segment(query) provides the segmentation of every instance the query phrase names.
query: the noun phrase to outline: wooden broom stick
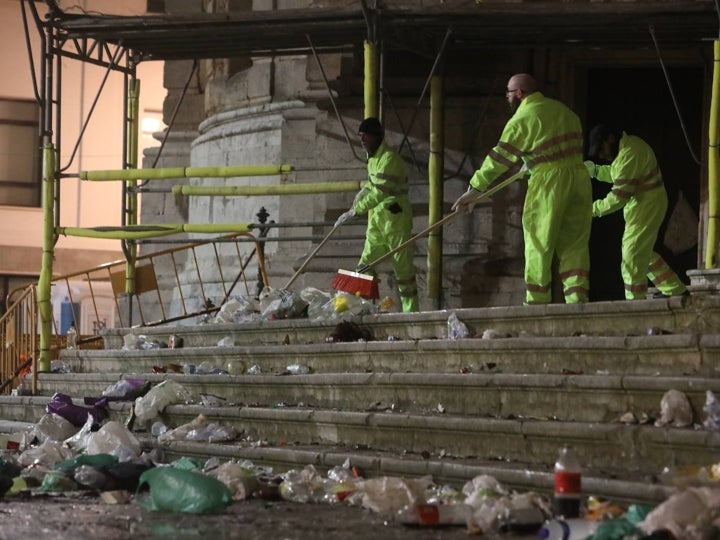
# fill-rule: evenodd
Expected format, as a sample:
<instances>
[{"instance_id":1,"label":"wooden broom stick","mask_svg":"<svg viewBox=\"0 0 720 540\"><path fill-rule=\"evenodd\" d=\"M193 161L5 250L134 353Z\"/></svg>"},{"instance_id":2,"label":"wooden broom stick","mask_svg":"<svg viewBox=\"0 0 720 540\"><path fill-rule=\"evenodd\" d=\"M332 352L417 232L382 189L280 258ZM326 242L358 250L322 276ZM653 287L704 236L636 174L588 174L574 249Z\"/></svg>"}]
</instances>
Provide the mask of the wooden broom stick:
<instances>
[{"instance_id":1,"label":"wooden broom stick","mask_svg":"<svg viewBox=\"0 0 720 540\"><path fill-rule=\"evenodd\" d=\"M303 271L309 263L328 240L339 227L339 225L334 225L332 229L329 232L316 247L305 260L295 273L285 285L284 289L288 289L291 285Z\"/></svg>"},{"instance_id":2,"label":"wooden broom stick","mask_svg":"<svg viewBox=\"0 0 720 540\"><path fill-rule=\"evenodd\" d=\"M426 235L463 213L456 211L449 214L412 237L397 247L388 252L374 261L365 265L357 270L358 273L363 273L377 265ZM524 164L523 167L511 176L485 191L479 192L475 202L477 202L493 195L527 173L527 168Z\"/></svg>"}]
</instances>

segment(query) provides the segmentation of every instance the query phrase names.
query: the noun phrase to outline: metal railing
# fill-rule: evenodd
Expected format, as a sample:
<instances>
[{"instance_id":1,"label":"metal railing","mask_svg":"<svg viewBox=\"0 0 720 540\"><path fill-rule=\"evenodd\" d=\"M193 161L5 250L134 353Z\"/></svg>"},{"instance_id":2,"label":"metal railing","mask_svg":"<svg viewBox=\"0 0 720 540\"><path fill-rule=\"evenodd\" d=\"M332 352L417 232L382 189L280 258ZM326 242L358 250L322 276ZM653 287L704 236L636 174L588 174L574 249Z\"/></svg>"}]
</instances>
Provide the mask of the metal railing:
<instances>
[{"instance_id":1,"label":"metal railing","mask_svg":"<svg viewBox=\"0 0 720 540\"><path fill-rule=\"evenodd\" d=\"M32 285L21 289L16 289L8 295L8 310L0 319L0 370L1 378L0 393L9 394L13 383L16 379L32 371L33 375L32 389L34 394L36 386L36 370L31 369L37 358L39 339L37 324L38 319L36 286Z\"/></svg>"},{"instance_id":2,"label":"metal railing","mask_svg":"<svg viewBox=\"0 0 720 540\"><path fill-rule=\"evenodd\" d=\"M126 261L118 260L89 269L53 278L53 337L51 345L52 359L57 360L60 349L67 347L67 328L71 325L78 329L77 348L102 348L102 332L105 328L159 325L217 312L232 294L256 297L268 283L263 256L264 239L257 239L249 233L240 233L163 250L137 257L134 294L125 294L125 279ZM39 345L39 324L37 284L10 291L7 300L7 310L0 319L0 393L9 394L18 379L32 372L32 393L36 394ZM254 259L257 273L250 278L247 271Z\"/></svg>"}]
</instances>

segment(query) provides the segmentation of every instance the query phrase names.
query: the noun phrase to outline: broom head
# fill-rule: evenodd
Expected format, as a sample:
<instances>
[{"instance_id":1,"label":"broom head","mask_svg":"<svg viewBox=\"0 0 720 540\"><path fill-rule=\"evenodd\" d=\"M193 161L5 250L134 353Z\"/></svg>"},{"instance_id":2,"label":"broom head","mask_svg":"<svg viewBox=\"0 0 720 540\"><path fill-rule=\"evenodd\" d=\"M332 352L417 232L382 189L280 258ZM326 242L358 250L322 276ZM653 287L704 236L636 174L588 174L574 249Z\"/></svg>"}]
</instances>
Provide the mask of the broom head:
<instances>
[{"instance_id":1,"label":"broom head","mask_svg":"<svg viewBox=\"0 0 720 540\"><path fill-rule=\"evenodd\" d=\"M371 275L340 269L333 281L331 287L337 290L362 297L366 299L379 299L379 289L378 285L379 281L376 277Z\"/></svg>"}]
</instances>

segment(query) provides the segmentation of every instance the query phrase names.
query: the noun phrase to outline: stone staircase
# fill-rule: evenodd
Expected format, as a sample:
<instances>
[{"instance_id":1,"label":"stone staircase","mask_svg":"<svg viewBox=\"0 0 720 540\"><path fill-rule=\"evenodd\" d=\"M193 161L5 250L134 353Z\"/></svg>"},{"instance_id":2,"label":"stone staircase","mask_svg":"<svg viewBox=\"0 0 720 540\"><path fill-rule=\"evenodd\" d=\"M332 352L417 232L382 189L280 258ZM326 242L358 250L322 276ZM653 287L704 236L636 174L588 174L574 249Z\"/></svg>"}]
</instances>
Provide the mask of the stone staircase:
<instances>
[{"instance_id":1,"label":"stone staircase","mask_svg":"<svg viewBox=\"0 0 720 540\"><path fill-rule=\"evenodd\" d=\"M325 342L337 323L294 319L241 324L214 324L107 330L104 350L63 350L60 357L74 372L38 374L38 395L0 397L0 417L21 426L38 421L54 392L70 394L81 404L83 396L96 396L121 378L141 378L155 382L173 378L195 394L210 394L224 399L222 406L172 405L165 409L164 420L172 428L202 415L243 432L242 439L232 443L212 444L177 442L161 446L167 460L182 456L250 459L282 470L313 464L321 470L343 464L347 459L367 477L382 475L413 476L431 474L436 481L459 484L479 474L490 474L511 488L549 492L552 488L552 465L562 444L572 445L585 468L583 484L586 493L627 501L660 501L674 490L672 471L717 463L720 434L701 428L707 390L720 394L720 296L696 295L659 300L453 310L475 338L447 340L449 311L364 316L353 320L372 333L374 341L342 343ZM696 427L655 427L664 394L672 388L685 393L693 407ZM152 372L154 366L200 364L204 361L220 368L228 364L259 367L260 373L208 375ZM124 334L131 333L166 342L171 334L183 337L183 349L122 350ZM112 402L110 415L119 421L129 418L130 403ZM650 421L624 424L618 420L628 412ZM137 432L148 449L158 444L148 432ZM309 374L291 374L287 368L294 364L309 367ZM219 347L221 340L235 345Z\"/></svg>"}]
</instances>

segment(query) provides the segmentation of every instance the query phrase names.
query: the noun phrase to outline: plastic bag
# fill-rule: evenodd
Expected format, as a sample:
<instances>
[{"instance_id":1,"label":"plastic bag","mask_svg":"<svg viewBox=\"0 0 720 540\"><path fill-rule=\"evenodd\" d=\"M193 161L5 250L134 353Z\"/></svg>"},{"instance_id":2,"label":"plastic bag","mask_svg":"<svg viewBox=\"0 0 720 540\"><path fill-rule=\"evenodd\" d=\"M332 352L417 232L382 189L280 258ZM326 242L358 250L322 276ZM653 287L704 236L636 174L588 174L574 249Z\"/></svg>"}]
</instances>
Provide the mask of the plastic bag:
<instances>
[{"instance_id":1,"label":"plastic bag","mask_svg":"<svg viewBox=\"0 0 720 540\"><path fill-rule=\"evenodd\" d=\"M262 318L269 320L305 317L308 305L297 293L284 289L273 289L267 286L260 295L260 307Z\"/></svg>"},{"instance_id":2,"label":"plastic bag","mask_svg":"<svg viewBox=\"0 0 720 540\"><path fill-rule=\"evenodd\" d=\"M708 415L702 425L707 429L716 431L720 429L720 403L714 394L711 390L706 390L706 402L702 410Z\"/></svg>"},{"instance_id":3,"label":"plastic bag","mask_svg":"<svg viewBox=\"0 0 720 540\"><path fill-rule=\"evenodd\" d=\"M123 336L123 350L144 350L157 349L161 348L159 341L149 338L148 336L142 335L135 336L134 334L130 333Z\"/></svg>"},{"instance_id":4,"label":"plastic bag","mask_svg":"<svg viewBox=\"0 0 720 540\"><path fill-rule=\"evenodd\" d=\"M46 406L46 412L56 414L64 418L77 427L83 426L87 420L90 414L93 418L95 424L99 424L108 417L107 404L107 399L100 400L91 407L87 408L80 406L74 404L70 396L60 393L55 393Z\"/></svg>"},{"instance_id":5,"label":"plastic bag","mask_svg":"<svg viewBox=\"0 0 720 540\"><path fill-rule=\"evenodd\" d=\"M146 471L140 476L139 485L147 484L151 490L148 498L142 498L138 500L139 504L149 510L203 514L222 512L232 501L232 496L229 489L219 480L204 474L172 467L157 467Z\"/></svg>"},{"instance_id":6,"label":"plastic bag","mask_svg":"<svg viewBox=\"0 0 720 540\"><path fill-rule=\"evenodd\" d=\"M54 492L71 491L77 489L78 487L74 480L70 478L60 471L50 471L43 479L41 486L37 490L41 492Z\"/></svg>"},{"instance_id":7,"label":"plastic bag","mask_svg":"<svg viewBox=\"0 0 720 540\"><path fill-rule=\"evenodd\" d=\"M201 414L190 422L179 427L165 432L158 436L158 442L165 443L173 441L184 441L184 440L214 443L234 440L237 436L237 431L231 426L222 426L214 422L209 422L207 418Z\"/></svg>"},{"instance_id":8,"label":"plastic bag","mask_svg":"<svg viewBox=\"0 0 720 540\"><path fill-rule=\"evenodd\" d=\"M92 428L94 424L92 416L89 415L87 421L77 433L64 441L67 446L78 452L83 452L86 448L89 435L92 433Z\"/></svg>"},{"instance_id":9,"label":"plastic bag","mask_svg":"<svg viewBox=\"0 0 720 540\"><path fill-rule=\"evenodd\" d=\"M407 480L396 477L383 477L366 480L360 483L360 488L363 493L362 506L379 513L386 514L394 514L405 507L414 505L420 502L424 502L424 492L428 485L432 484L432 478L427 476L417 479L411 479Z\"/></svg>"},{"instance_id":10,"label":"plastic bag","mask_svg":"<svg viewBox=\"0 0 720 540\"><path fill-rule=\"evenodd\" d=\"M115 421L109 421L96 432L89 433L87 441L86 450L86 454L109 454L115 456L121 461L125 461L131 459L140 455L142 451L141 446L138 440L122 423Z\"/></svg>"},{"instance_id":11,"label":"plastic bag","mask_svg":"<svg viewBox=\"0 0 720 540\"><path fill-rule=\"evenodd\" d=\"M237 297L228 300L220 309L215 318L215 323L240 323L256 321L261 318L258 305L256 301L245 297Z\"/></svg>"},{"instance_id":12,"label":"plastic bag","mask_svg":"<svg viewBox=\"0 0 720 540\"><path fill-rule=\"evenodd\" d=\"M720 516L720 488L691 487L671 496L652 510L639 525L637 526L648 534L661 529L667 529L678 539L690 540L706 538L712 527L712 522Z\"/></svg>"},{"instance_id":13,"label":"plastic bag","mask_svg":"<svg viewBox=\"0 0 720 540\"><path fill-rule=\"evenodd\" d=\"M447 324L448 331L447 338L453 340L463 339L468 338L470 334L468 328L464 323L460 321L456 313L452 312L448 319Z\"/></svg>"},{"instance_id":14,"label":"plastic bag","mask_svg":"<svg viewBox=\"0 0 720 540\"><path fill-rule=\"evenodd\" d=\"M102 396L106 397L110 400L134 400L148 392L151 386L150 382L143 379L134 379L122 379L109 386L102 392Z\"/></svg>"},{"instance_id":15,"label":"plastic bag","mask_svg":"<svg viewBox=\"0 0 720 540\"><path fill-rule=\"evenodd\" d=\"M311 464L300 470L291 470L286 472L283 476L283 480L279 487L280 494L283 499L290 501L302 503L321 503L325 496L325 488L323 479L319 474L314 466Z\"/></svg>"},{"instance_id":16,"label":"plastic bag","mask_svg":"<svg viewBox=\"0 0 720 540\"><path fill-rule=\"evenodd\" d=\"M237 463L231 462L226 462L207 474L218 479L230 489L234 500L244 500L250 498L255 491L259 488L259 481L253 472Z\"/></svg>"},{"instance_id":17,"label":"plastic bag","mask_svg":"<svg viewBox=\"0 0 720 540\"><path fill-rule=\"evenodd\" d=\"M338 316L358 316L375 313L376 309L372 303L362 297L343 292L338 292L332 300L332 304L335 311Z\"/></svg>"},{"instance_id":18,"label":"plastic bag","mask_svg":"<svg viewBox=\"0 0 720 540\"><path fill-rule=\"evenodd\" d=\"M47 413L35 424L33 434L41 441L49 439L61 441L73 436L78 431L77 427L63 417L53 413Z\"/></svg>"},{"instance_id":19,"label":"plastic bag","mask_svg":"<svg viewBox=\"0 0 720 540\"><path fill-rule=\"evenodd\" d=\"M184 387L178 383L172 380L165 380L156 386L150 389L146 395L136 399L134 411L139 422L145 422L158 416L168 405L182 403L188 403L192 401L192 394Z\"/></svg>"},{"instance_id":20,"label":"plastic bag","mask_svg":"<svg viewBox=\"0 0 720 540\"><path fill-rule=\"evenodd\" d=\"M300 292L300 296L308 305L307 313L310 320L324 320L333 318L334 314L334 308L332 302L332 294L313 287L309 287L304 289Z\"/></svg>"},{"instance_id":21,"label":"plastic bag","mask_svg":"<svg viewBox=\"0 0 720 540\"><path fill-rule=\"evenodd\" d=\"M90 456L85 454L57 463L54 468L66 474L71 473L81 466L89 466L99 468L116 463L118 461L117 457L109 454L98 454Z\"/></svg>"},{"instance_id":22,"label":"plastic bag","mask_svg":"<svg viewBox=\"0 0 720 540\"><path fill-rule=\"evenodd\" d=\"M18 463L23 467L28 467L32 465L40 465L48 467L52 467L57 463L69 459L73 456L73 451L61 442L48 439L37 446L30 447L18 456Z\"/></svg>"},{"instance_id":23,"label":"plastic bag","mask_svg":"<svg viewBox=\"0 0 720 540\"><path fill-rule=\"evenodd\" d=\"M669 424L675 427L685 427L693 424L693 415L692 408L688 399L685 394L677 390L671 389L666 392L661 401L661 417L653 424L657 427L661 427Z\"/></svg>"}]
</instances>

